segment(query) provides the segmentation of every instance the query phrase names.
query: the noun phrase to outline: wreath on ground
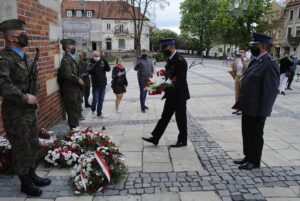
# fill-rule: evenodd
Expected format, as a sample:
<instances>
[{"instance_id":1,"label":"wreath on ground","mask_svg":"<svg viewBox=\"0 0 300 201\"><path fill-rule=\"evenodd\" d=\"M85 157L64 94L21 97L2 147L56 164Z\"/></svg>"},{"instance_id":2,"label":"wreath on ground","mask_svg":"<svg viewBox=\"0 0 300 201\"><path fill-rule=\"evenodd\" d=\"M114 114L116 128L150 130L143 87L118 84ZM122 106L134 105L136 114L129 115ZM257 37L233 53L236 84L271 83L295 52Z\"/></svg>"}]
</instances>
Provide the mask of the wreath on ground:
<instances>
[{"instance_id":1,"label":"wreath on ground","mask_svg":"<svg viewBox=\"0 0 300 201\"><path fill-rule=\"evenodd\" d=\"M72 183L75 189L75 194L80 194L85 192L94 193L97 191L103 191L105 186L110 183L115 183L124 177L127 172L127 168L124 163L124 157L119 151L119 150L109 137L104 135L103 132L93 131L91 127L86 128L88 129L73 131L60 135L56 140L52 132L49 132L44 129L40 130L40 142L41 148L39 154L39 158L47 164L51 166L62 167L72 167L71 176ZM11 162L10 160L11 156L11 147L9 143L5 138L1 137L0 140L0 173L6 172L10 170Z\"/></svg>"}]
</instances>

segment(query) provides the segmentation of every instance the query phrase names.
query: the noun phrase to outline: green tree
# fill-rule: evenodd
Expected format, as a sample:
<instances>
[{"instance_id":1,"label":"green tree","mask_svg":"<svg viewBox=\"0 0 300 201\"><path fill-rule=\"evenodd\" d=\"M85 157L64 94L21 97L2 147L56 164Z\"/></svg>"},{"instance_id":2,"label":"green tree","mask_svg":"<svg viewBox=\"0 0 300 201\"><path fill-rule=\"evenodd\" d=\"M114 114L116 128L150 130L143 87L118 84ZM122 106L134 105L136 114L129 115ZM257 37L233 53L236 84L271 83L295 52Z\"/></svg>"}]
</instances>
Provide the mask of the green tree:
<instances>
[{"instance_id":1,"label":"green tree","mask_svg":"<svg viewBox=\"0 0 300 201\"><path fill-rule=\"evenodd\" d=\"M214 32L213 28L212 23L216 16L217 0L186 0L181 4L180 8L182 16L181 18L180 27L181 31L186 33L190 38L198 38L198 52L202 57L202 53L205 49L208 55L208 50L212 47L213 43L213 38Z\"/></svg>"},{"instance_id":2,"label":"green tree","mask_svg":"<svg viewBox=\"0 0 300 201\"><path fill-rule=\"evenodd\" d=\"M181 49L186 49L190 51L191 50L193 55L193 51L198 49L198 39L194 37L189 35L189 33L185 32L181 32L181 33L178 37L178 38L181 42L182 44Z\"/></svg>"},{"instance_id":3,"label":"green tree","mask_svg":"<svg viewBox=\"0 0 300 201\"><path fill-rule=\"evenodd\" d=\"M215 30L220 34L224 44L227 44L246 47L251 39L251 33L254 31L262 31L263 26L260 26L263 22L262 18L264 14L268 9L270 4L270 0L220 0L218 8L219 6L218 14L216 18L213 23Z\"/></svg>"},{"instance_id":4,"label":"green tree","mask_svg":"<svg viewBox=\"0 0 300 201\"><path fill-rule=\"evenodd\" d=\"M160 48L160 40L164 38L172 38L177 39L178 36L177 33L172 31L168 29L158 29L154 31L153 31L150 37L150 45L153 51L158 51Z\"/></svg>"}]
</instances>

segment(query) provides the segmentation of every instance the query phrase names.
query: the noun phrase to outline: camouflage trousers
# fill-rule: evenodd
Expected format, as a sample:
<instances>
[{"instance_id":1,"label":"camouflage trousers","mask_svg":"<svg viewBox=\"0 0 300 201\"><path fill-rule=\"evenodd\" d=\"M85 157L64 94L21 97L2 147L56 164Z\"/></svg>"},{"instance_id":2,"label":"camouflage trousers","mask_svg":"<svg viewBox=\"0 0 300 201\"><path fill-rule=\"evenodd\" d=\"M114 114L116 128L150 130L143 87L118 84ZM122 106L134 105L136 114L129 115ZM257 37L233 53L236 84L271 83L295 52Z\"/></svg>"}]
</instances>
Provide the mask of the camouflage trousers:
<instances>
[{"instance_id":1,"label":"camouflage trousers","mask_svg":"<svg viewBox=\"0 0 300 201\"><path fill-rule=\"evenodd\" d=\"M82 108L81 103L82 105L82 93L75 93L75 92L71 94L64 94L63 99L64 106L68 117L68 124L70 128L74 128L78 126L79 126L79 119L81 115Z\"/></svg>"},{"instance_id":2,"label":"camouflage trousers","mask_svg":"<svg viewBox=\"0 0 300 201\"><path fill-rule=\"evenodd\" d=\"M28 111L28 110L21 111L15 110L10 110L11 112L7 111L2 113L3 117L4 128L8 139L11 144L12 152L12 161L13 169L17 175L22 176L28 174L30 168L34 168L37 158L37 154L39 147L38 132L36 111L32 110Z\"/></svg>"}]
</instances>

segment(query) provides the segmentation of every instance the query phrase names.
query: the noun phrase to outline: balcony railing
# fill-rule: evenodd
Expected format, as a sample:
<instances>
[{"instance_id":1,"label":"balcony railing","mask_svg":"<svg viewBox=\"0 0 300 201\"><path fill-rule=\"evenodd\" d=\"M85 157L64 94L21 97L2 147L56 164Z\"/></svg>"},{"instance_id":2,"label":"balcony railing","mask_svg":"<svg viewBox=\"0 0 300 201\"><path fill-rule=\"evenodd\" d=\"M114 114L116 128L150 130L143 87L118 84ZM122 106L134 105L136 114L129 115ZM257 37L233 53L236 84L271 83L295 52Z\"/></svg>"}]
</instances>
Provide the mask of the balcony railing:
<instances>
[{"instance_id":1,"label":"balcony railing","mask_svg":"<svg viewBox=\"0 0 300 201\"><path fill-rule=\"evenodd\" d=\"M127 29L115 29L114 32L114 34L121 35L128 35L129 34L129 30Z\"/></svg>"},{"instance_id":2,"label":"balcony railing","mask_svg":"<svg viewBox=\"0 0 300 201\"><path fill-rule=\"evenodd\" d=\"M288 43L292 46L298 46L300 43L300 36L292 37L294 36L288 36Z\"/></svg>"}]
</instances>

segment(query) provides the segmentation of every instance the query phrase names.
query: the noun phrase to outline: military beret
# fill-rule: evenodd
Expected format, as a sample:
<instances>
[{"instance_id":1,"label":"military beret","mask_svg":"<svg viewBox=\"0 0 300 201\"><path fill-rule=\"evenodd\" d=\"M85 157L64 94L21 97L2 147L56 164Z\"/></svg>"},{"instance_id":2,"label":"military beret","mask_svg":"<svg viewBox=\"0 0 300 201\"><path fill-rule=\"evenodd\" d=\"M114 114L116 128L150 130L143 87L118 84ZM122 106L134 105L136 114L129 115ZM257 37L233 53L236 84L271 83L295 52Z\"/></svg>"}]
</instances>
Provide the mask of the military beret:
<instances>
[{"instance_id":1,"label":"military beret","mask_svg":"<svg viewBox=\"0 0 300 201\"><path fill-rule=\"evenodd\" d=\"M0 23L0 31L4 31L13 30L24 30L25 28L25 22L21 20L17 19L8 19L10 20L6 20Z\"/></svg>"},{"instance_id":2,"label":"military beret","mask_svg":"<svg viewBox=\"0 0 300 201\"><path fill-rule=\"evenodd\" d=\"M168 46L173 46L174 45L175 47L176 43L175 39L167 38L165 39L163 39L160 41L163 48L167 47Z\"/></svg>"},{"instance_id":3,"label":"military beret","mask_svg":"<svg viewBox=\"0 0 300 201\"><path fill-rule=\"evenodd\" d=\"M252 42L251 40L250 44L259 43L271 44L270 43L272 38L266 35L258 33L252 33Z\"/></svg>"},{"instance_id":4,"label":"military beret","mask_svg":"<svg viewBox=\"0 0 300 201\"><path fill-rule=\"evenodd\" d=\"M59 42L63 45L61 46L70 45L75 45L76 42L72 39L63 39Z\"/></svg>"}]
</instances>

